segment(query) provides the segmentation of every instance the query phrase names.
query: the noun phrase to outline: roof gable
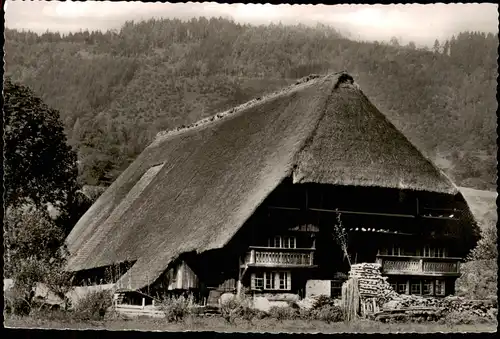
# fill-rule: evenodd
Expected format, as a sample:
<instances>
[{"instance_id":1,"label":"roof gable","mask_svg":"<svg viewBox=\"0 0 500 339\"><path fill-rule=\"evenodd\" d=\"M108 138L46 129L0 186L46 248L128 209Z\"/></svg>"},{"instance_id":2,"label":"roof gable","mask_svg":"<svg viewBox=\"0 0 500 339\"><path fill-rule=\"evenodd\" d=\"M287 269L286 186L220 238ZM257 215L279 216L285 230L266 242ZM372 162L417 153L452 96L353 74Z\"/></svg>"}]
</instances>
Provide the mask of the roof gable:
<instances>
[{"instance_id":1,"label":"roof gable","mask_svg":"<svg viewBox=\"0 0 500 339\"><path fill-rule=\"evenodd\" d=\"M453 183L406 138L365 96L357 87L343 84L339 86L328 98L324 112L310 139L298 155L294 172L294 182L298 183L313 182L318 183L363 186L371 186L428 191L453 194L458 192Z\"/></svg>"}]
</instances>

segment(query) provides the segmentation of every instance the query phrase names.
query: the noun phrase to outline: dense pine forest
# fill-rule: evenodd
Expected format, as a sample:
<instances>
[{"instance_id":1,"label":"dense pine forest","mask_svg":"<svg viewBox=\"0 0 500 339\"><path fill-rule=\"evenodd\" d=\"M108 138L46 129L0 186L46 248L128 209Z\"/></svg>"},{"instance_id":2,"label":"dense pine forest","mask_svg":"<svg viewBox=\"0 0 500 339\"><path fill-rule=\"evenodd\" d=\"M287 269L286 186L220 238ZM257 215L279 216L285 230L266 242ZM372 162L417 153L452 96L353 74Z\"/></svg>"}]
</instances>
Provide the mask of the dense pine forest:
<instances>
[{"instance_id":1,"label":"dense pine forest","mask_svg":"<svg viewBox=\"0 0 500 339\"><path fill-rule=\"evenodd\" d=\"M185 125L294 82L298 78L314 73L345 70L351 73L371 101L426 154L460 185L482 189L494 189L496 178L496 101L498 35L473 32L463 32L446 41L435 41L433 48L421 49L412 44L400 45L396 38L387 43L351 41L329 26L320 25L315 27L275 25L263 26L242 25L227 19L200 18L187 21L165 19L125 23L119 31L95 32L83 31L66 35L48 32L43 34L5 29L5 53L6 73L12 80L28 86L50 106L59 110L70 143L78 152L79 184L107 186L122 172L154 137L158 131Z\"/></svg>"}]
</instances>

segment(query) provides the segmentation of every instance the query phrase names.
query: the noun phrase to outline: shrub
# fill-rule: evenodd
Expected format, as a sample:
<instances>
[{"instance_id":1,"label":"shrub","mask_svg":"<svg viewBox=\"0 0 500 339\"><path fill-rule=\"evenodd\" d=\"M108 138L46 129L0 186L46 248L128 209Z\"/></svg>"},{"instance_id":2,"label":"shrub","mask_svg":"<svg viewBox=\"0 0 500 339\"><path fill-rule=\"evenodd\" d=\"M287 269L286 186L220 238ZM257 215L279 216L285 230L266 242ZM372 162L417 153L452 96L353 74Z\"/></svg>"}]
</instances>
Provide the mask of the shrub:
<instances>
[{"instance_id":1,"label":"shrub","mask_svg":"<svg viewBox=\"0 0 500 339\"><path fill-rule=\"evenodd\" d=\"M332 298L324 295L321 295L317 297L313 305L313 309L316 309L321 308L327 305L331 306L335 306L335 299Z\"/></svg>"},{"instance_id":2,"label":"shrub","mask_svg":"<svg viewBox=\"0 0 500 339\"><path fill-rule=\"evenodd\" d=\"M497 293L497 271L498 267L496 259L490 259L486 260L476 260L464 263L461 267L462 275L458 280L457 278L456 287L457 295L467 297L473 299L496 299Z\"/></svg>"},{"instance_id":3,"label":"shrub","mask_svg":"<svg viewBox=\"0 0 500 339\"><path fill-rule=\"evenodd\" d=\"M26 301L22 296L15 294L9 296L5 296L4 300L5 304L4 305L4 309L7 314L12 314L16 315L21 316L29 315L31 311L31 304Z\"/></svg>"},{"instance_id":4,"label":"shrub","mask_svg":"<svg viewBox=\"0 0 500 339\"><path fill-rule=\"evenodd\" d=\"M469 324L474 324L487 322L491 320L486 317L482 317L476 314L472 311L450 311L444 318L444 323L452 325Z\"/></svg>"},{"instance_id":5,"label":"shrub","mask_svg":"<svg viewBox=\"0 0 500 339\"><path fill-rule=\"evenodd\" d=\"M192 314L193 299L192 296L187 297L182 296L178 297L170 297L164 298L160 304L160 308L165 314L166 319L170 322L174 322L182 320L186 318L187 316Z\"/></svg>"},{"instance_id":6,"label":"shrub","mask_svg":"<svg viewBox=\"0 0 500 339\"><path fill-rule=\"evenodd\" d=\"M335 322L339 322L344 320L343 311L341 307L328 304L326 304L321 307L314 309L310 310L310 317L329 323Z\"/></svg>"},{"instance_id":7,"label":"shrub","mask_svg":"<svg viewBox=\"0 0 500 339\"><path fill-rule=\"evenodd\" d=\"M239 298L233 298L221 304L220 311L222 316L227 322L232 323L235 319L240 318L250 322L255 318L261 318L265 317L265 313L252 308L250 302L247 298L241 297Z\"/></svg>"},{"instance_id":8,"label":"shrub","mask_svg":"<svg viewBox=\"0 0 500 339\"><path fill-rule=\"evenodd\" d=\"M274 306L270 308L269 313L270 317L277 319L279 321L287 320L296 319L299 317L299 311L296 309L289 306L287 307L282 307Z\"/></svg>"},{"instance_id":9,"label":"shrub","mask_svg":"<svg viewBox=\"0 0 500 339\"><path fill-rule=\"evenodd\" d=\"M101 290L103 291L94 291L89 293L76 304L74 311L74 316L80 319L85 320L96 320L103 319L109 307L113 305L112 295L110 291Z\"/></svg>"}]
</instances>

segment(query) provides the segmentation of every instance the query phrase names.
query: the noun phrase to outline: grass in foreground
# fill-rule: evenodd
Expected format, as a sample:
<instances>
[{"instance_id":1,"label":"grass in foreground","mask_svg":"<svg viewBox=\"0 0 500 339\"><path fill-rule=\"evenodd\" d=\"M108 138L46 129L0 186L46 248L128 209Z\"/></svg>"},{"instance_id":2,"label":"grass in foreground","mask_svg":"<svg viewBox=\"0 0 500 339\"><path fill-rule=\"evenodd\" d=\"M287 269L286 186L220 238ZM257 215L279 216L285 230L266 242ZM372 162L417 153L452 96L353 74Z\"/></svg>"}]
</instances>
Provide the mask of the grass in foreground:
<instances>
[{"instance_id":1,"label":"grass in foreground","mask_svg":"<svg viewBox=\"0 0 500 339\"><path fill-rule=\"evenodd\" d=\"M271 332L275 333L284 332L309 333L340 333L344 332L351 333L374 333L415 332L419 333L430 332L495 332L497 327L496 322L477 324L467 324L457 325L441 324L429 322L425 323L397 323L389 324L368 320L359 320L349 324L341 322L329 324L325 322L314 320L286 320L280 321L270 318L263 319L250 322L238 319L233 323L229 323L220 317L190 317L178 322L168 322L164 319L140 318L129 319L121 318L113 318L100 321L83 321L68 319L47 319L36 317L29 317L7 316L4 323L5 327L26 328L84 329L131 330L156 331L206 331L229 332Z\"/></svg>"}]
</instances>

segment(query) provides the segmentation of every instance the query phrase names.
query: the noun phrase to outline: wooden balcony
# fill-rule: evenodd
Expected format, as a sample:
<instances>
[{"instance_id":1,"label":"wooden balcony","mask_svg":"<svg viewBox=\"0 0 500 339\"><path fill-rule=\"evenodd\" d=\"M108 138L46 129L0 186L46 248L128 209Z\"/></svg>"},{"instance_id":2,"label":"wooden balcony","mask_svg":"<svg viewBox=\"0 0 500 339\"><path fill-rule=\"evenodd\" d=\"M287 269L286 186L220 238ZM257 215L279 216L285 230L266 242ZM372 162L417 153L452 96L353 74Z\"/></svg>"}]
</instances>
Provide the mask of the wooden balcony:
<instances>
[{"instance_id":1,"label":"wooden balcony","mask_svg":"<svg viewBox=\"0 0 500 339\"><path fill-rule=\"evenodd\" d=\"M313 267L314 248L285 248L263 247L259 247L251 246L245 256L242 267L254 266L259 267L284 267L288 268L299 267Z\"/></svg>"},{"instance_id":2,"label":"wooden balcony","mask_svg":"<svg viewBox=\"0 0 500 339\"><path fill-rule=\"evenodd\" d=\"M408 275L431 276L460 276L460 258L448 257L443 258L439 257L404 256L379 255L377 257L377 262L382 265L382 273L389 275Z\"/></svg>"}]
</instances>

